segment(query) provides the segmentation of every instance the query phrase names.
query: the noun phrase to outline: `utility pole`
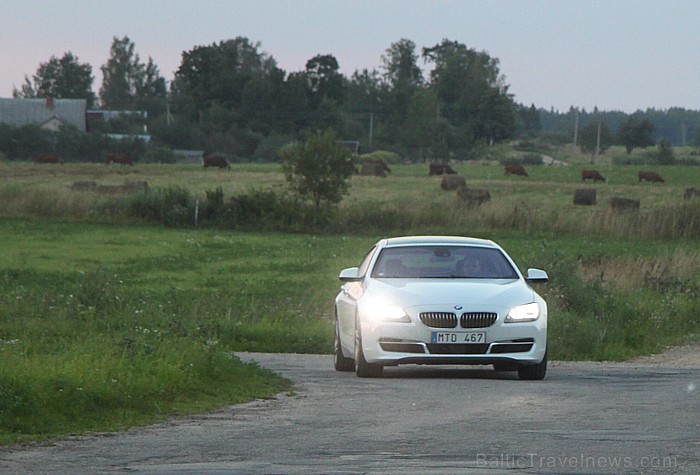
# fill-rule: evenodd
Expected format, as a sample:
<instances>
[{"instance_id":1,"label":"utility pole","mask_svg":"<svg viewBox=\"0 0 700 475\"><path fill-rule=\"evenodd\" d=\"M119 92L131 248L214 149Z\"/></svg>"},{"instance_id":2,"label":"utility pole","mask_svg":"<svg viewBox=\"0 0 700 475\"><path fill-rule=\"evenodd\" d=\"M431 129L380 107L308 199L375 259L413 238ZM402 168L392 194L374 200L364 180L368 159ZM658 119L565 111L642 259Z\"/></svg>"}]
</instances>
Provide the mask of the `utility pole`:
<instances>
[{"instance_id":1,"label":"utility pole","mask_svg":"<svg viewBox=\"0 0 700 475\"><path fill-rule=\"evenodd\" d=\"M579 124L579 116L578 109L576 110L575 121L575 125L573 143L575 148L577 145L578 128Z\"/></svg>"},{"instance_id":2,"label":"utility pole","mask_svg":"<svg viewBox=\"0 0 700 475\"><path fill-rule=\"evenodd\" d=\"M374 115L373 112L370 112L370 116L369 133L369 146L370 150L372 148L373 132L373 119Z\"/></svg>"},{"instance_id":3,"label":"utility pole","mask_svg":"<svg viewBox=\"0 0 700 475\"><path fill-rule=\"evenodd\" d=\"M681 128L682 126L682 146L685 147L686 145L686 126L685 122L683 122Z\"/></svg>"}]
</instances>

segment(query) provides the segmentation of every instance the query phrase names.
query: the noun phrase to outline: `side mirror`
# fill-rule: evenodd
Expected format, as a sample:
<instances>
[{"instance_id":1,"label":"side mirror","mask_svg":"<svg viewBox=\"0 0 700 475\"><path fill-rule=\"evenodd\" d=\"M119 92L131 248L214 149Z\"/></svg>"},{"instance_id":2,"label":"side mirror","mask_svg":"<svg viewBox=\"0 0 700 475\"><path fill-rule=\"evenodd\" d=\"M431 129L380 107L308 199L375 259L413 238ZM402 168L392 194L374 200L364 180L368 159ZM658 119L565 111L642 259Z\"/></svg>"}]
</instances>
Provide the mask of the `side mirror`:
<instances>
[{"instance_id":1,"label":"side mirror","mask_svg":"<svg viewBox=\"0 0 700 475\"><path fill-rule=\"evenodd\" d=\"M527 283L534 284L545 283L549 281L548 276L546 272L542 270L538 269L530 268L527 273L527 275L525 279Z\"/></svg>"},{"instance_id":2,"label":"side mirror","mask_svg":"<svg viewBox=\"0 0 700 475\"><path fill-rule=\"evenodd\" d=\"M353 268L348 268L341 271L339 276L339 280L343 282L356 282L362 280L362 277L358 275L359 273L359 268L355 267L351 267Z\"/></svg>"}]
</instances>

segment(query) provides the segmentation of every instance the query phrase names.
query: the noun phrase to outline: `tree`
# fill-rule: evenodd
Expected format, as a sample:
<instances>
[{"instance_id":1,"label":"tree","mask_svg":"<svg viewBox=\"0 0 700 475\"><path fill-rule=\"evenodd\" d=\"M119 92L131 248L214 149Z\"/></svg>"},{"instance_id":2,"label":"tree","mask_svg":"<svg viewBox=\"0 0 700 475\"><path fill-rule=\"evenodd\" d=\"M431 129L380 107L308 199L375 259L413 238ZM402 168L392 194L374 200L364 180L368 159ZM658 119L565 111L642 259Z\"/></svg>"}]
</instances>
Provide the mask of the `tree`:
<instances>
[{"instance_id":1,"label":"tree","mask_svg":"<svg viewBox=\"0 0 700 475\"><path fill-rule=\"evenodd\" d=\"M673 147L670 141L664 138L660 140L657 146L657 159L660 164L665 165L669 165L674 163L675 159L674 154Z\"/></svg>"},{"instance_id":2,"label":"tree","mask_svg":"<svg viewBox=\"0 0 700 475\"><path fill-rule=\"evenodd\" d=\"M25 75L25 83L20 90L14 89L13 96L17 98L42 98L49 97L71 99L87 99L88 107L92 107L96 97L92 90L93 78L91 65L87 63L80 63L78 58L70 52L66 52L61 59L53 56L45 63L41 63L31 81Z\"/></svg>"},{"instance_id":3,"label":"tree","mask_svg":"<svg viewBox=\"0 0 700 475\"><path fill-rule=\"evenodd\" d=\"M627 154L630 154L634 148L639 147L643 148L654 145L653 137L654 126L648 119L640 117L631 116L621 124L618 130L618 141L625 146Z\"/></svg>"},{"instance_id":4,"label":"tree","mask_svg":"<svg viewBox=\"0 0 700 475\"><path fill-rule=\"evenodd\" d=\"M319 131L309 135L306 141L292 144L282 148L279 153L283 160L283 168L286 179L291 189L301 196L311 199L317 212L320 210L322 202L335 203L340 202L349 189L348 178L354 174L354 169L349 150L338 142L336 135L331 129L324 132Z\"/></svg>"},{"instance_id":5,"label":"tree","mask_svg":"<svg viewBox=\"0 0 700 475\"><path fill-rule=\"evenodd\" d=\"M173 93L178 110L192 121L197 121L201 112L207 110L214 104L218 104L235 114L239 126L247 125L247 117L239 114L242 106L247 108L246 114L251 111L251 105L255 105L256 112L275 110L274 99L280 91L276 91L285 74L278 68L274 59L266 53L259 51L260 43L253 43L245 37L237 37L207 46L199 46L182 54L182 62L175 75L173 86ZM246 92L253 92L263 102L254 104L246 103ZM256 87L245 87L251 82L263 82L267 84Z\"/></svg>"},{"instance_id":6,"label":"tree","mask_svg":"<svg viewBox=\"0 0 700 475\"><path fill-rule=\"evenodd\" d=\"M402 39L395 43L392 43L381 58L384 77L391 88L401 90L415 90L421 87L423 83L423 78L421 68L417 65L418 57L415 51L416 46L412 40Z\"/></svg>"},{"instance_id":7,"label":"tree","mask_svg":"<svg viewBox=\"0 0 700 475\"><path fill-rule=\"evenodd\" d=\"M103 108L120 110L137 108L139 104L139 98L159 98L164 100L167 92L165 81L160 75L157 67L149 56L148 64L142 63L139 56L135 51L135 44L126 36L120 39L114 36L110 52L110 57L105 65L100 68L103 74L103 82L99 93Z\"/></svg>"},{"instance_id":8,"label":"tree","mask_svg":"<svg viewBox=\"0 0 700 475\"><path fill-rule=\"evenodd\" d=\"M347 92L344 78L339 72L339 65L336 58L332 55L317 55L306 62L306 76L308 80L310 106L315 109L325 99L330 99L339 105L343 104Z\"/></svg>"},{"instance_id":9,"label":"tree","mask_svg":"<svg viewBox=\"0 0 700 475\"><path fill-rule=\"evenodd\" d=\"M597 151L604 153L613 143L613 136L608 127L605 123L599 120L593 120L582 128L579 133L578 142L583 152L595 155ZM600 131L600 140L599 137L599 129Z\"/></svg>"},{"instance_id":10,"label":"tree","mask_svg":"<svg viewBox=\"0 0 700 475\"><path fill-rule=\"evenodd\" d=\"M515 132L515 108L504 77L499 73L499 59L492 58L485 52L478 52L457 42L443 40L443 42L431 48L423 48L423 55L425 60L435 65L430 74L430 87L434 88L441 102L441 115L449 120L453 126L465 126L475 140L489 143L510 138Z\"/></svg>"}]
</instances>

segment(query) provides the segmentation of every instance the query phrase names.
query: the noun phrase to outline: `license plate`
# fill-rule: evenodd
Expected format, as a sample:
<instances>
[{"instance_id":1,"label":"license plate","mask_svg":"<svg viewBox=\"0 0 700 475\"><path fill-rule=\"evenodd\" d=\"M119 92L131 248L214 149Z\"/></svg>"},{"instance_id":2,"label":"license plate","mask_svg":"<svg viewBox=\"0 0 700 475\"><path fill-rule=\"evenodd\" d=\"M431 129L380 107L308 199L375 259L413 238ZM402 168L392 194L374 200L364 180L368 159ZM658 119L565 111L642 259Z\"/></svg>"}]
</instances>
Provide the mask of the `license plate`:
<instances>
[{"instance_id":1,"label":"license plate","mask_svg":"<svg viewBox=\"0 0 700 475\"><path fill-rule=\"evenodd\" d=\"M463 344L474 344L485 343L486 340L484 332L431 332L431 343Z\"/></svg>"}]
</instances>

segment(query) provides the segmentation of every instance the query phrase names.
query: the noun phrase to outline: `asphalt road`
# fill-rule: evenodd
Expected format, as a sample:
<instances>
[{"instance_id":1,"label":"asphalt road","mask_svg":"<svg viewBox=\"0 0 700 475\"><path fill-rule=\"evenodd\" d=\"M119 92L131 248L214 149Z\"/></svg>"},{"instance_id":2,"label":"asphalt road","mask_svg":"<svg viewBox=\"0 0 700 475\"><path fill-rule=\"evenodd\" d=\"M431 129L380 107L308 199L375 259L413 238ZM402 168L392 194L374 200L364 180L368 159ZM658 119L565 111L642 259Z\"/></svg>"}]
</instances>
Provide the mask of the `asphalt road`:
<instances>
[{"instance_id":1,"label":"asphalt road","mask_svg":"<svg viewBox=\"0 0 700 475\"><path fill-rule=\"evenodd\" d=\"M359 379L352 373L334 372L331 356L305 355L240 354L243 360L255 360L297 382L294 392L196 417L179 418L165 423L116 434L87 436L31 446L0 449L0 473L117 473L164 474L239 473L251 474L380 473L404 474L509 473L700 473L700 364L671 365L663 363L552 363L545 381L519 381L515 373L497 373L485 367L408 367L388 368L383 379Z\"/></svg>"}]
</instances>

